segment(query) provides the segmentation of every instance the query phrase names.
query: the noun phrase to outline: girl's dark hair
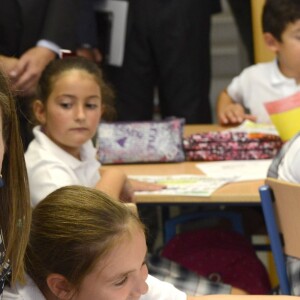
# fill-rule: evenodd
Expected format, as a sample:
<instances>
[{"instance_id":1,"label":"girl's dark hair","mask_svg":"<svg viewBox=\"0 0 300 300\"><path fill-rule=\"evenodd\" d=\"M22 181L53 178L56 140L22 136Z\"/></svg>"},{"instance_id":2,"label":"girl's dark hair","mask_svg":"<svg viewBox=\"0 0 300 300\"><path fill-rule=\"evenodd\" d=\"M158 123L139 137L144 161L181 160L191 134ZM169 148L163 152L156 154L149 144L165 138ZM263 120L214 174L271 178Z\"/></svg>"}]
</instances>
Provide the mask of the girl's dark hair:
<instances>
[{"instance_id":1,"label":"girl's dark hair","mask_svg":"<svg viewBox=\"0 0 300 300\"><path fill-rule=\"evenodd\" d=\"M286 28L288 24L293 23L300 19L300 0L266 0L263 10L262 21L263 32L268 32L272 34L278 41L282 41L282 34Z\"/></svg>"},{"instance_id":2,"label":"girl's dark hair","mask_svg":"<svg viewBox=\"0 0 300 300\"><path fill-rule=\"evenodd\" d=\"M82 70L92 75L98 84L100 88L102 99L102 103L104 110L103 119L110 121L115 119L114 99L115 95L113 90L111 86L105 81L102 71L98 65L93 62L82 57L67 57L67 58L55 60L49 63L43 72L39 81L37 92L37 98L45 104L49 96L52 92L54 84L57 78L63 73L67 71L74 70Z\"/></svg>"}]
</instances>

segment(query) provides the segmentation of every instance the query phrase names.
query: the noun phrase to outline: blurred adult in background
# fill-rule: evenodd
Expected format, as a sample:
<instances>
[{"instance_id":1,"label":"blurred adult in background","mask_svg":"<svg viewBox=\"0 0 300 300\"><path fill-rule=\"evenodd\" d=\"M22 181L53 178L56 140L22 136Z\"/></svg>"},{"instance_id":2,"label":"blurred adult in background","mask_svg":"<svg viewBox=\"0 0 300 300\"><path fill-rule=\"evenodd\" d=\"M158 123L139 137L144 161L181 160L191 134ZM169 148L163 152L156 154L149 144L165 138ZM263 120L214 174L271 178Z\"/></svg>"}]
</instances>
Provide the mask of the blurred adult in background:
<instances>
[{"instance_id":1,"label":"blurred adult in background","mask_svg":"<svg viewBox=\"0 0 300 300\"><path fill-rule=\"evenodd\" d=\"M116 106L119 120L151 120L153 116L153 109L154 87L158 87L160 113L163 118L173 116L185 118L187 123L208 123L212 122L209 96L211 75L210 54L210 24L211 14L220 10L219 0L134 0L129 0L129 12L124 61L121 67L109 67L106 72L109 80L113 83L117 93Z\"/></svg>"},{"instance_id":2,"label":"blurred adult in background","mask_svg":"<svg viewBox=\"0 0 300 300\"><path fill-rule=\"evenodd\" d=\"M19 98L18 104L22 138L25 148L31 139L31 130L28 129L28 107L29 97L33 95L40 76L45 67L49 62L57 57L61 48L75 50L76 44L76 34L77 18L80 0L0 0L0 31L1 35L0 44L0 62L11 80L14 91L18 94Z\"/></svg>"},{"instance_id":3,"label":"blurred adult in background","mask_svg":"<svg viewBox=\"0 0 300 300\"><path fill-rule=\"evenodd\" d=\"M249 63L249 65L253 64L254 62L253 36L252 25L251 2L251 0L227 0L231 9L233 15L238 29L239 34L247 52Z\"/></svg>"},{"instance_id":4,"label":"blurred adult in background","mask_svg":"<svg viewBox=\"0 0 300 300\"><path fill-rule=\"evenodd\" d=\"M79 15L77 27L77 38L76 51L76 55L84 57L97 63L101 63L103 59L103 56L99 49L99 45L96 15L94 9L94 3L103 1L105 0L98 0L100 1L92 0L80 0Z\"/></svg>"}]
</instances>

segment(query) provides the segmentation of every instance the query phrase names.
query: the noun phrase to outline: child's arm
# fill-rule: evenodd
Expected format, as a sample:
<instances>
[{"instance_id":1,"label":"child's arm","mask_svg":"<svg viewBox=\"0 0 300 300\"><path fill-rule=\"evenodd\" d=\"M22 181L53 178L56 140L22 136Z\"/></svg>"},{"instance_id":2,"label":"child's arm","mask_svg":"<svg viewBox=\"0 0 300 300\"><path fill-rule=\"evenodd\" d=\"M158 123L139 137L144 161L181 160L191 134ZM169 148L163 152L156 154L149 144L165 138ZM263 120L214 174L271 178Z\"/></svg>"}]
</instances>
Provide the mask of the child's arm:
<instances>
[{"instance_id":1,"label":"child's arm","mask_svg":"<svg viewBox=\"0 0 300 300\"><path fill-rule=\"evenodd\" d=\"M132 179L130 179L130 182L132 187L134 191L155 191L160 190L165 188L166 186L164 185L153 183L146 182Z\"/></svg>"},{"instance_id":2,"label":"child's arm","mask_svg":"<svg viewBox=\"0 0 300 300\"><path fill-rule=\"evenodd\" d=\"M226 90L225 90L220 93L217 104L217 115L219 124L224 125L234 125L242 123L245 119L251 120L252 121L256 121L256 117L252 115L248 114L246 114L245 109L242 105L233 101L228 94Z\"/></svg>"},{"instance_id":3,"label":"child's arm","mask_svg":"<svg viewBox=\"0 0 300 300\"><path fill-rule=\"evenodd\" d=\"M130 179L126 176L126 174L119 170L114 168L110 169L100 170L101 178L96 185L96 189L98 189L104 192L115 199L119 199L125 202L129 202L133 201L134 191L152 191L159 190L165 188L165 186L136 180Z\"/></svg>"},{"instance_id":4,"label":"child's arm","mask_svg":"<svg viewBox=\"0 0 300 300\"><path fill-rule=\"evenodd\" d=\"M106 170L100 169L100 172L101 178L97 183L95 188L104 192L113 198L118 199L120 199L121 194L127 181L127 177L126 174L119 170L115 168L111 168Z\"/></svg>"},{"instance_id":5,"label":"child's arm","mask_svg":"<svg viewBox=\"0 0 300 300\"><path fill-rule=\"evenodd\" d=\"M159 190L165 188L165 186L152 183L135 180L126 178L126 180L123 186L123 188L119 197L119 199L123 201L124 202L129 202L134 201L134 192L139 191L154 191Z\"/></svg>"}]
</instances>

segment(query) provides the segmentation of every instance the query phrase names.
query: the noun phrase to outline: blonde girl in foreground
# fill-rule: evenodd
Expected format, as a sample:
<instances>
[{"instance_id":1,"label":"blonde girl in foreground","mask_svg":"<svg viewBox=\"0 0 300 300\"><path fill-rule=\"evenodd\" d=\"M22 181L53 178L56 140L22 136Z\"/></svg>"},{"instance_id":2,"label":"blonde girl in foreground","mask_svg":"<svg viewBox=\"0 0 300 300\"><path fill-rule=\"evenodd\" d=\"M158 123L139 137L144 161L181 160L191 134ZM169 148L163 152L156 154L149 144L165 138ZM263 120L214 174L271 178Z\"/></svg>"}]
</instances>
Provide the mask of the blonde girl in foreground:
<instances>
[{"instance_id":1,"label":"blonde girl in foreground","mask_svg":"<svg viewBox=\"0 0 300 300\"><path fill-rule=\"evenodd\" d=\"M112 199L105 194L95 189L77 186L62 187L48 196L37 205L33 212L33 218L30 239L26 254L26 269L28 273L27 285L18 284L5 291L3 299L42 300L136 300L180 300L213 299L217 300L234 298L241 300L245 300L249 298L267 300L277 296L216 296L199 296L191 297L180 291L170 284L160 281L148 274L146 259L147 249L145 235L145 229L138 216L125 205ZM282 299L288 299L288 297L278 296Z\"/></svg>"}]
</instances>

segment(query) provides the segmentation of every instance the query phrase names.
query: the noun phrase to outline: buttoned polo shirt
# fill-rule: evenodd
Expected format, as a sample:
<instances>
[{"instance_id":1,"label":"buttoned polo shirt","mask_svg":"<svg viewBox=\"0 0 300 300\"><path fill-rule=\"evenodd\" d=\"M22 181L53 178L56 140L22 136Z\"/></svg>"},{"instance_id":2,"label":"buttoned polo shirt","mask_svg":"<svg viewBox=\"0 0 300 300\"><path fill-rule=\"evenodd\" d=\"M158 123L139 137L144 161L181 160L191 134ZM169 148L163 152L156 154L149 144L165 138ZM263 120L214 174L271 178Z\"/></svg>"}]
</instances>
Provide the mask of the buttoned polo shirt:
<instances>
[{"instance_id":1,"label":"buttoned polo shirt","mask_svg":"<svg viewBox=\"0 0 300 300\"><path fill-rule=\"evenodd\" d=\"M33 129L34 139L30 144L25 154L25 159L28 173L31 201L32 206L34 206L46 196L60 187L72 185L80 185L88 187L94 187L100 178L99 169L101 165L96 158L96 150L93 145L91 139L82 146L80 152L81 161L78 159L71 155L61 148L51 140L41 131L41 127L39 125Z\"/></svg>"},{"instance_id":2,"label":"buttoned polo shirt","mask_svg":"<svg viewBox=\"0 0 300 300\"><path fill-rule=\"evenodd\" d=\"M278 66L277 60L276 59L270 62L255 64L243 70L240 75L234 78L227 88L228 95L236 102L241 104L253 115L257 117L257 123L271 123L270 118L264 106L264 103L280 99L291 95L299 91L300 91L300 87L297 83L295 79L284 76L281 72Z\"/></svg>"}]
</instances>

